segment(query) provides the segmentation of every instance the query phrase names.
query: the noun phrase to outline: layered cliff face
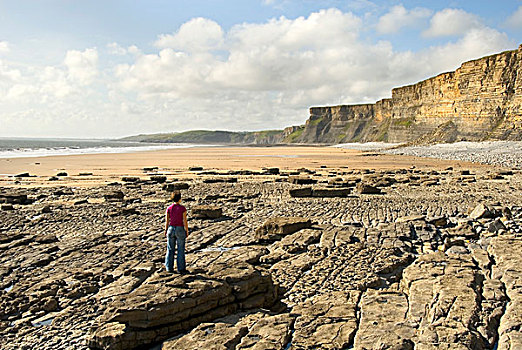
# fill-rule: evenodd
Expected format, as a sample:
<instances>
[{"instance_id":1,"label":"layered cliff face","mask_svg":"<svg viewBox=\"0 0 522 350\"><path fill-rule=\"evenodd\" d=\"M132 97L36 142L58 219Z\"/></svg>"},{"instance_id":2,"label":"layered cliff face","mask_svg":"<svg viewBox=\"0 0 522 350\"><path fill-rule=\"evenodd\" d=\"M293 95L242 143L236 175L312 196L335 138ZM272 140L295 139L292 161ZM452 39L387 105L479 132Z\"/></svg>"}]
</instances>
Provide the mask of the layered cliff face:
<instances>
[{"instance_id":1,"label":"layered cliff face","mask_svg":"<svg viewBox=\"0 0 522 350\"><path fill-rule=\"evenodd\" d=\"M416 84L392 89L392 99L383 99L374 104L354 105L310 108L310 117L299 134L294 136L293 142L332 143L370 141L406 142L422 138L435 141L450 142L461 140L522 140L522 46L517 50L509 51L464 63L454 72L444 73Z\"/></svg>"}]
</instances>

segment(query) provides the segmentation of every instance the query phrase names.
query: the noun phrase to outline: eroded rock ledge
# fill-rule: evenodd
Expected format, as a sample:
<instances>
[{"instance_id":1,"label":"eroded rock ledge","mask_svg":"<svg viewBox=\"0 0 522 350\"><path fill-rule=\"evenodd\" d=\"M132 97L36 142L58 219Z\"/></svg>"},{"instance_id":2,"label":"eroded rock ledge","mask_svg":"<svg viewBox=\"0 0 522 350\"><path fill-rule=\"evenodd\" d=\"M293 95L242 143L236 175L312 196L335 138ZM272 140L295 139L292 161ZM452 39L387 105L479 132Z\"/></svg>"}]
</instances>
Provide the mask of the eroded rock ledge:
<instances>
[{"instance_id":1,"label":"eroded rock ledge","mask_svg":"<svg viewBox=\"0 0 522 350\"><path fill-rule=\"evenodd\" d=\"M128 349L132 348L183 349L385 349L519 349L520 339L522 220L522 173L515 171L497 178L496 172L473 170L424 171L412 168L386 172L326 171L312 176L320 185L364 183L382 190L382 195L359 193L346 197L315 197L293 198L290 191L302 185L287 182L284 176L270 173L263 181L240 177L237 183L192 180L184 193L191 220L191 235L187 243L189 275L168 274L163 271L164 237L158 226L158 214L163 212L168 194L159 182L138 182L113 187L124 194L123 201L106 201L107 187L63 189L43 188L27 189L28 203L13 204L12 210L0 210L0 345L2 349L38 348L43 349ZM216 218L190 216L201 205L218 205L224 214Z\"/></svg>"}]
</instances>

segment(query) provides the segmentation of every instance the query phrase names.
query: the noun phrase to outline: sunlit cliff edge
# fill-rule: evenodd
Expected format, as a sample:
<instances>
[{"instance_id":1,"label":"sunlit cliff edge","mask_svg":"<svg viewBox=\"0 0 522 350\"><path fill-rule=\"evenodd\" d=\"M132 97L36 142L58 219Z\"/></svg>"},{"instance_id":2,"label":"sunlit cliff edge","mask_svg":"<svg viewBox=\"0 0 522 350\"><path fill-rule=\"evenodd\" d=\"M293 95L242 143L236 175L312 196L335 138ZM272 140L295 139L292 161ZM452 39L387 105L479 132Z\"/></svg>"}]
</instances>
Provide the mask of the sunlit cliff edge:
<instances>
[{"instance_id":1,"label":"sunlit cliff edge","mask_svg":"<svg viewBox=\"0 0 522 350\"><path fill-rule=\"evenodd\" d=\"M266 144L289 143L333 144L351 142L368 142L373 141L394 142L432 143L441 142L497 140L522 140L522 45L517 49L492 55L463 63L456 71L443 73L415 84L392 89L392 97L380 100L373 104L364 104L314 107L310 107L310 116L304 125L288 127L281 131L274 130L257 132L194 131L182 133L134 136L126 139L144 141L213 143Z\"/></svg>"}]
</instances>

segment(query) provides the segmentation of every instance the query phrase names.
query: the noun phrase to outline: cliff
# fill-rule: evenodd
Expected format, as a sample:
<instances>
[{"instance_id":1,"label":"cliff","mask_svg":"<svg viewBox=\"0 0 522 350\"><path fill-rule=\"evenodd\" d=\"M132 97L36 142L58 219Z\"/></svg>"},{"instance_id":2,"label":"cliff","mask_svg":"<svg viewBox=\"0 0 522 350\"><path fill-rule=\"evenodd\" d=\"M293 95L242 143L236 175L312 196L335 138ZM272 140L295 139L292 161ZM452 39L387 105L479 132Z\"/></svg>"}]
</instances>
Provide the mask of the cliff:
<instances>
[{"instance_id":1,"label":"cliff","mask_svg":"<svg viewBox=\"0 0 522 350\"><path fill-rule=\"evenodd\" d=\"M288 143L324 143L329 144L372 141L428 143L442 142L496 140L522 140L522 45L516 50L508 51L463 63L456 71L443 73L415 84L392 89L392 97L378 101L374 104L345 105L310 108L310 116L305 125L288 127L283 130L272 130L253 132L241 132L197 130L179 133L134 136L123 139L129 141L216 144L265 144Z\"/></svg>"},{"instance_id":2,"label":"cliff","mask_svg":"<svg viewBox=\"0 0 522 350\"><path fill-rule=\"evenodd\" d=\"M393 89L391 99L383 99L374 104L348 105L328 107L310 107L310 116L303 128L293 132L285 138L286 141L304 143L333 143L374 141L409 142L416 140L423 140L427 142L451 142L461 140L522 140L522 45L516 50L508 51L464 63L454 72L443 73L415 84Z\"/></svg>"}]
</instances>

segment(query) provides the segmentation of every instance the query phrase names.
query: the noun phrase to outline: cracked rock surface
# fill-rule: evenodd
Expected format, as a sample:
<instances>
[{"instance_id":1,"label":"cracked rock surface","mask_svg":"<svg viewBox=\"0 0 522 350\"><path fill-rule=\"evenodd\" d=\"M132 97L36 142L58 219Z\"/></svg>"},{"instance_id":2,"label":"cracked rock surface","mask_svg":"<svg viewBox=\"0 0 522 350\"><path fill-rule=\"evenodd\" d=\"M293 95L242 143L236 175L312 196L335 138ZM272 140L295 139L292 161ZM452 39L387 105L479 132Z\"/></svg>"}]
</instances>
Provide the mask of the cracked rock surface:
<instances>
[{"instance_id":1,"label":"cracked rock surface","mask_svg":"<svg viewBox=\"0 0 522 350\"><path fill-rule=\"evenodd\" d=\"M385 171L336 169L300 170L308 181L297 181L281 171L235 174L214 172L181 179L156 179L142 178L95 186L37 186L24 189L15 187L0 188L1 198L10 207L0 210L0 348L5 349L287 349L522 349L522 172L506 171L485 167L466 171L405 169ZM163 264L165 249L163 221L169 195L175 183L183 185L181 191L188 212L190 232L186 247L188 275L166 273ZM359 183L375 191L351 191Z\"/></svg>"}]
</instances>

